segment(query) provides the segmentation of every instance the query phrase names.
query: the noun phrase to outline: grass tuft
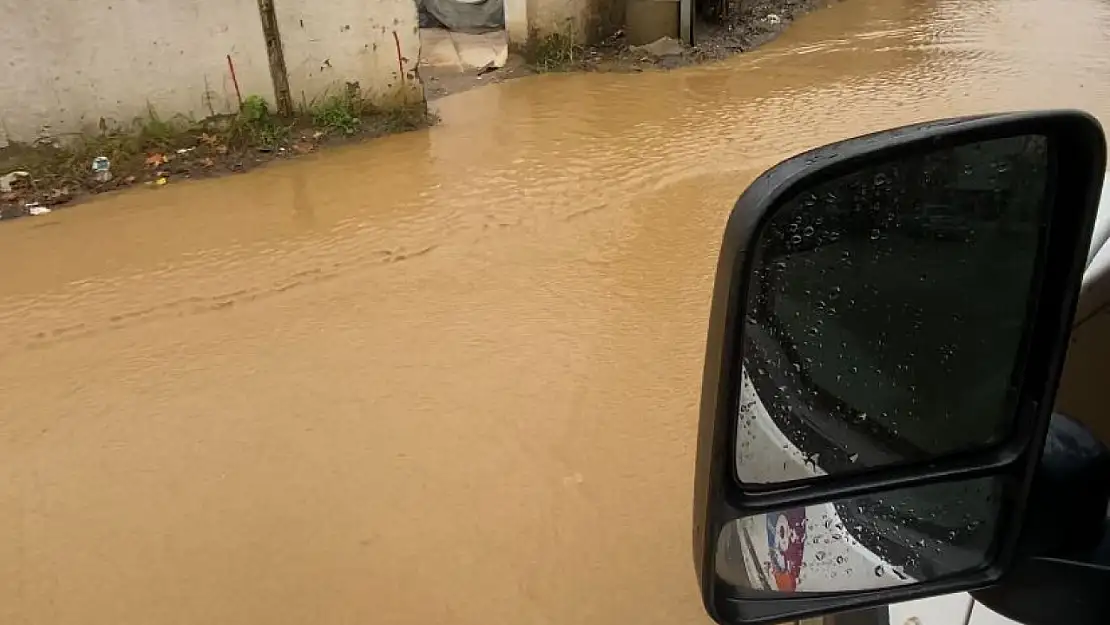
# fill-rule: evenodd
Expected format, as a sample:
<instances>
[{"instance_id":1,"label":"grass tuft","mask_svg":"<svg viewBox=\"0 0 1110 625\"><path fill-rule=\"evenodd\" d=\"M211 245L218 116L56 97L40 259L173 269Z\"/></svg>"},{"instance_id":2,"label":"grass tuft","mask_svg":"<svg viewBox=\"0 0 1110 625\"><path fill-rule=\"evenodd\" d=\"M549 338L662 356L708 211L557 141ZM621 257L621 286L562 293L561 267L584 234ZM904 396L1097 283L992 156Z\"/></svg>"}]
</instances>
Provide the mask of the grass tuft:
<instances>
[{"instance_id":1,"label":"grass tuft","mask_svg":"<svg viewBox=\"0 0 1110 625\"><path fill-rule=\"evenodd\" d=\"M543 36L533 32L523 50L523 55L526 62L539 72L552 72L567 71L573 69L583 60L584 45L579 44L572 25L568 24L561 29Z\"/></svg>"}]
</instances>

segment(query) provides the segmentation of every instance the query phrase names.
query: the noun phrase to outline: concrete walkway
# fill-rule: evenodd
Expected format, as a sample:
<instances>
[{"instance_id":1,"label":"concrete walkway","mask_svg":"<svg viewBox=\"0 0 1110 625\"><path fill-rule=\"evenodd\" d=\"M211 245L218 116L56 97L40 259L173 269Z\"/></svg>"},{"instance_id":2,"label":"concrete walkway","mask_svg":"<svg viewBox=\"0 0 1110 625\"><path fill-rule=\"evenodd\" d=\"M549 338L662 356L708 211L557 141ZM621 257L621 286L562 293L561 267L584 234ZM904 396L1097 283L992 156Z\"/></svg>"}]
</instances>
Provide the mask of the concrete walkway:
<instances>
[{"instance_id":1,"label":"concrete walkway","mask_svg":"<svg viewBox=\"0 0 1110 625\"><path fill-rule=\"evenodd\" d=\"M420 65L443 69L461 71L491 67L495 68L502 67L506 62L508 54L508 45L506 33L502 30L479 34L459 33L437 28L421 28L420 33L421 46Z\"/></svg>"}]
</instances>

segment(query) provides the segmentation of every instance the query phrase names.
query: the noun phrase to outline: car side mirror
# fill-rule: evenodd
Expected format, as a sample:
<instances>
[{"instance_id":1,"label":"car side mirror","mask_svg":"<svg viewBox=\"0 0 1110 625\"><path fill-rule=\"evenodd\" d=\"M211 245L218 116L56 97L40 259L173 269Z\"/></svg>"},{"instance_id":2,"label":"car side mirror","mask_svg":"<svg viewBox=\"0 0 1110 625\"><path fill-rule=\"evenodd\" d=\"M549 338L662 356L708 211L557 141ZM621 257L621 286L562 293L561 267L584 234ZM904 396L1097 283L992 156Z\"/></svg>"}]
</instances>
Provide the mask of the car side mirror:
<instances>
[{"instance_id":1,"label":"car side mirror","mask_svg":"<svg viewBox=\"0 0 1110 625\"><path fill-rule=\"evenodd\" d=\"M706 610L721 625L776 622L990 586L1004 575L1015 555L1033 476L1042 452L1092 232L1106 161L1104 135L1096 119L1082 112L1053 111L969 117L914 125L847 140L798 155L766 171L742 194L729 217L719 258L709 322L697 449L694 508L694 561Z\"/></svg>"}]
</instances>

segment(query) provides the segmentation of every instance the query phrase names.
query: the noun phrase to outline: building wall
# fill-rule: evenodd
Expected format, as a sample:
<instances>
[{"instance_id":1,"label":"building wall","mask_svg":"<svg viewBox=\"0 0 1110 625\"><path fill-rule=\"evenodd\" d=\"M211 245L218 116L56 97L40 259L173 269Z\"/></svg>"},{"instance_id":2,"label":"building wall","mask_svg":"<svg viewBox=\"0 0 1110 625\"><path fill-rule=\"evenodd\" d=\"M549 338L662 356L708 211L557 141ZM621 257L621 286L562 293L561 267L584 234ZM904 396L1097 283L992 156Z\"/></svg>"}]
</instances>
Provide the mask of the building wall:
<instances>
[{"instance_id":1,"label":"building wall","mask_svg":"<svg viewBox=\"0 0 1110 625\"><path fill-rule=\"evenodd\" d=\"M97 129L102 120L110 126L126 126L152 109L164 119L179 115L195 119L237 111L237 100L226 56L232 57L243 96L257 94L275 102L257 0L104 0L95 3L72 0L0 0L0 145ZM282 0L275 3L294 103L309 103L355 81L377 103L420 101L423 95L415 70L419 54L416 6L414 0Z\"/></svg>"},{"instance_id":2,"label":"building wall","mask_svg":"<svg viewBox=\"0 0 1110 625\"><path fill-rule=\"evenodd\" d=\"M529 36L541 37L570 34L580 43L592 43L604 38L621 26L623 21L625 0L520 0L527 3L527 19Z\"/></svg>"},{"instance_id":3,"label":"building wall","mask_svg":"<svg viewBox=\"0 0 1110 625\"><path fill-rule=\"evenodd\" d=\"M365 96L377 103L413 103L422 100L423 92L416 73L420 45L416 4L411 0L283 0L275 3L293 101L299 106L346 88L347 82L358 82Z\"/></svg>"},{"instance_id":4,"label":"building wall","mask_svg":"<svg viewBox=\"0 0 1110 625\"><path fill-rule=\"evenodd\" d=\"M163 118L179 116L195 119L236 111L237 99L226 57L231 55L243 97L259 94L272 103L275 99L256 0L103 0L95 3L70 0L0 0L0 145L95 130L102 125L125 127L153 111ZM415 0L280 0L275 5L294 105L308 105L357 81L364 94L379 104L419 102L424 94L416 72L420 44ZM504 0L510 41L522 45L529 36L572 32L579 41L598 39L617 26L613 7L623 7L623 0Z\"/></svg>"},{"instance_id":5,"label":"building wall","mask_svg":"<svg viewBox=\"0 0 1110 625\"><path fill-rule=\"evenodd\" d=\"M526 0L527 4L529 37L542 37L572 33L581 41L585 41L591 5L595 4L597 0Z\"/></svg>"},{"instance_id":6,"label":"building wall","mask_svg":"<svg viewBox=\"0 0 1110 625\"><path fill-rule=\"evenodd\" d=\"M106 123L126 125L148 112L148 105L165 117L180 114L197 118L236 110L237 102L225 55L231 54L243 94L260 94L272 101L273 92L255 0L106 0L99 2L78 2L70 0L0 0L0 144L95 129L103 118Z\"/></svg>"}]
</instances>

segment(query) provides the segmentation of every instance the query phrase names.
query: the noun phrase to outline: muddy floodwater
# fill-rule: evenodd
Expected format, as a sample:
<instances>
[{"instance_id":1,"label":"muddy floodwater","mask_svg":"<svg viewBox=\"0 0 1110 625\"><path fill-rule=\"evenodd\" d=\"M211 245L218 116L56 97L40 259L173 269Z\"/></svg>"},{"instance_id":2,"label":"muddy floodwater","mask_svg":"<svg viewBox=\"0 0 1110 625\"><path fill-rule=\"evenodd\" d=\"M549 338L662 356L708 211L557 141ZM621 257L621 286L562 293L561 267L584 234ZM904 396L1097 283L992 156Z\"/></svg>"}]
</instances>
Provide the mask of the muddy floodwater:
<instances>
[{"instance_id":1,"label":"muddy floodwater","mask_svg":"<svg viewBox=\"0 0 1110 625\"><path fill-rule=\"evenodd\" d=\"M1103 0L847 0L803 18L774 44L724 63L666 73L547 75L474 90L437 101L441 126L274 165L252 174L104 197L64 212L0 225L0 623L7 625L453 624L675 625L707 622L697 599L690 550L692 455L708 302L719 235L732 202L758 172L794 152L852 135L928 118L1015 108L1079 106L1110 122L1110 3Z\"/></svg>"}]
</instances>

